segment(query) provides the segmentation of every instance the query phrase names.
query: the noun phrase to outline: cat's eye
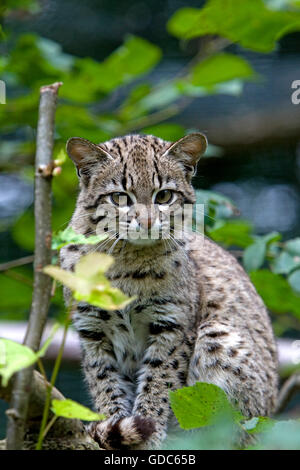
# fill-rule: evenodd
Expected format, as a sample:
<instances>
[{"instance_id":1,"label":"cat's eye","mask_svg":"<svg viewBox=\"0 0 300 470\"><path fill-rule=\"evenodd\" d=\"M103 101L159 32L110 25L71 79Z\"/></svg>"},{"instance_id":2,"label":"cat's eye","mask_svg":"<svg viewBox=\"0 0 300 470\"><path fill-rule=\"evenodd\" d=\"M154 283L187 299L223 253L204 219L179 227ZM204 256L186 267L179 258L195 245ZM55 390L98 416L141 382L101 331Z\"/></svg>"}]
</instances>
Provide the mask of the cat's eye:
<instances>
[{"instance_id":1,"label":"cat's eye","mask_svg":"<svg viewBox=\"0 0 300 470\"><path fill-rule=\"evenodd\" d=\"M126 193L122 192L115 192L110 195L110 198L113 203L118 206L123 207L132 205L133 203L131 199Z\"/></svg>"},{"instance_id":2,"label":"cat's eye","mask_svg":"<svg viewBox=\"0 0 300 470\"><path fill-rule=\"evenodd\" d=\"M174 194L171 190L165 189L167 190L162 190L158 192L156 196L155 201L158 204L168 204L173 200Z\"/></svg>"}]
</instances>

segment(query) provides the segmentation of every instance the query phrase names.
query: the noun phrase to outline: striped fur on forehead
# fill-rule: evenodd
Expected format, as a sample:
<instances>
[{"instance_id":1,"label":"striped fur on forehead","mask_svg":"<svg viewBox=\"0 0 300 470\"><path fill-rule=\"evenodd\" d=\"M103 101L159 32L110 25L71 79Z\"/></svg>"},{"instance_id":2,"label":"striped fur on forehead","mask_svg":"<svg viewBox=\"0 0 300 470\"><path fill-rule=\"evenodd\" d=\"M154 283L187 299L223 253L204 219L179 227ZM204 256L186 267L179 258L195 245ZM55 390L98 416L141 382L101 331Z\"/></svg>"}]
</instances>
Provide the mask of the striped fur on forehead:
<instances>
[{"instance_id":1,"label":"striped fur on forehead","mask_svg":"<svg viewBox=\"0 0 300 470\"><path fill-rule=\"evenodd\" d=\"M172 143L151 135L140 135L136 134L112 139L99 145L113 157L109 164L101 168L101 164L94 173L89 186L90 193L94 194L96 189L102 190L131 191L135 192L139 202L148 202L154 190L159 189L165 185L181 191L191 202L193 199L193 191L180 165L165 155L167 150Z\"/></svg>"},{"instance_id":2,"label":"striped fur on forehead","mask_svg":"<svg viewBox=\"0 0 300 470\"><path fill-rule=\"evenodd\" d=\"M146 153L147 155L150 149L154 155L164 153L171 144L171 142L165 141L157 137L150 135L145 135L133 134L115 138L100 145L107 151L115 156L117 156L122 160L132 153L141 157Z\"/></svg>"}]
</instances>

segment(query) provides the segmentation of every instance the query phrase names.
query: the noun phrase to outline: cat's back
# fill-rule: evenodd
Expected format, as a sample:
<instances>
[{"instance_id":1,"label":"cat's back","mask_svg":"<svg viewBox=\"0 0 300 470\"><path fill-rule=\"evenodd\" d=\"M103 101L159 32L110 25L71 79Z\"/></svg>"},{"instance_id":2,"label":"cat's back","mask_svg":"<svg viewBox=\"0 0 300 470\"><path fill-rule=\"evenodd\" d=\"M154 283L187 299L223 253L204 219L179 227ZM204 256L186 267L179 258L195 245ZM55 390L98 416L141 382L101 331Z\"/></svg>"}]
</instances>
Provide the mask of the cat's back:
<instances>
[{"instance_id":1,"label":"cat's back","mask_svg":"<svg viewBox=\"0 0 300 470\"><path fill-rule=\"evenodd\" d=\"M192 234L188 243L189 255L194 261L196 275L198 284L203 296L203 310L198 323L196 346L190 365L189 384L199 381L206 381L216 383L232 395L232 384L236 382L237 390L243 390L245 386L249 394L253 393L253 404L252 415L268 414L274 410L276 406L278 385L277 360L277 350L269 316L264 304L244 270L238 262L232 255L209 239ZM246 415L249 411L248 401L242 410ZM228 375L232 375L232 382L228 381ZM215 376L217 370L217 380Z\"/></svg>"},{"instance_id":2,"label":"cat's back","mask_svg":"<svg viewBox=\"0 0 300 470\"><path fill-rule=\"evenodd\" d=\"M266 359L275 362L277 357L274 337L268 313L262 300L246 273L235 257L214 242L203 236L194 234L189 237L188 247L189 255L194 261L197 282L204 296L204 311L200 322L217 322L236 330L250 345L255 343L255 349L258 354L267 349Z\"/></svg>"}]
</instances>

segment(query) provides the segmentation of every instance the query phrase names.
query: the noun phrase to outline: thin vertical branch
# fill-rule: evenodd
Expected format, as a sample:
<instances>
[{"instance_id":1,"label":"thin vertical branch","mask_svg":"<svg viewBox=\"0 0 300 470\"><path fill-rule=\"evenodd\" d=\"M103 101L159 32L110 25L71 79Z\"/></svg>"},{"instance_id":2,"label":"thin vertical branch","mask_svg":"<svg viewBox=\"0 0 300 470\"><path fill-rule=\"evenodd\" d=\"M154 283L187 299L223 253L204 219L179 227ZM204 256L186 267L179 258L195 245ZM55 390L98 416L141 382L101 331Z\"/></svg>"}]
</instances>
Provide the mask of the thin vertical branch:
<instances>
[{"instance_id":1,"label":"thin vertical branch","mask_svg":"<svg viewBox=\"0 0 300 470\"><path fill-rule=\"evenodd\" d=\"M50 383L48 386L46 400L42 420L40 431L36 448L36 450L41 450L44 438L46 434L46 430L51 428L47 426L48 422L49 412L50 408L52 391L55 384L58 373L60 367L64 349L67 334L70 323L70 310L65 320L63 337L54 366L52 374Z\"/></svg>"},{"instance_id":2,"label":"thin vertical branch","mask_svg":"<svg viewBox=\"0 0 300 470\"><path fill-rule=\"evenodd\" d=\"M29 321L24 343L29 347L36 351L39 347L48 312L51 293L51 278L42 272L43 267L51 263L51 184L52 172L54 168L52 158L54 138L54 125L57 94L61 83L54 84L40 88L40 98L35 167L35 204L34 208L35 218L35 243L34 266L34 286L32 303ZM8 450L22 450L30 392L33 375L33 367L19 371L15 378L12 392L11 407L7 412L8 417L6 443Z\"/></svg>"}]
</instances>

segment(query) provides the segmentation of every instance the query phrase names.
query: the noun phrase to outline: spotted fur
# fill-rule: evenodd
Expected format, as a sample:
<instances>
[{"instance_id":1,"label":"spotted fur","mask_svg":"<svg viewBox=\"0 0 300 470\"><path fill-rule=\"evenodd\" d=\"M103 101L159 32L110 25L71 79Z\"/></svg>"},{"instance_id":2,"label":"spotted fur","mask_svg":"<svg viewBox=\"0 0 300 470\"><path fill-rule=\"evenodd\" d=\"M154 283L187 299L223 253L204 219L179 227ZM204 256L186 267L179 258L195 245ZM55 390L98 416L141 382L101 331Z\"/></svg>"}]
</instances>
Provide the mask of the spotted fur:
<instances>
[{"instance_id":1,"label":"spotted fur","mask_svg":"<svg viewBox=\"0 0 300 470\"><path fill-rule=\"evenodd\" d=\"M84 372L96 410L106 415L106 421L90 425L90 433L103 449L142 448L159 448L174 418L169 403L169 391L200 381L213 383L223 388L230 398L246 416L269 415L274 410L277 394L277 355L271 325L264 305L241 266L230 254L211 241L193 233L186 233L180 243L160 239L149 245L136 245L127 241L114 239L102 243L97 250L112 253L116 261L107 273L112 284L137 299L124 309L110 312L79 302L73 321L81 340ZM178 192L178 203L195 202L191 178L200 153L197 142L191 137L174 145L153 136L131 135L114 139L97 146L81 139L70 139L68 146L69 155L76 163L80 177L80 192L70 225L76 232L88 235L95 233L95 227L104 221L97 216L97 208L110 191L129 191L135 194L137 201L143 204L150 204L153 191L168 185ZM96 249L91 245L68 245L61 250L61 266L71 271L81 256Z\"/></svg>"}]
</instances>

